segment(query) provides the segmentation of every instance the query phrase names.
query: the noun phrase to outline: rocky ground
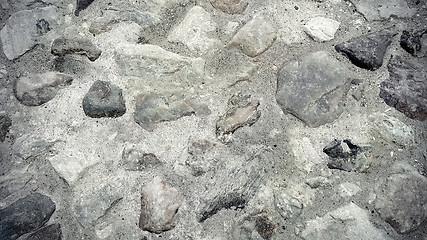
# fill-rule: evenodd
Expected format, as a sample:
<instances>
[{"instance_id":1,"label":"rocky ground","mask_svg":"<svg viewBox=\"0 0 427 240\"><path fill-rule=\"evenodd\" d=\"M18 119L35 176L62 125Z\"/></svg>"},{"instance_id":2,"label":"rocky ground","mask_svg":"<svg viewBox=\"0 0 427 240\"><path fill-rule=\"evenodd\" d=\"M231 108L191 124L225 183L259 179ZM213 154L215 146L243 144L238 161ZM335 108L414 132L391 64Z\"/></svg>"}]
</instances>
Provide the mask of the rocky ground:
<instances>
[{"instance_id":1,"label":"rocky ground","mask_svg":"<svg viewBox=\"0 0 427 240\"><path fill-rule=\"evenodd\" d=\"M425 0L309 0L293 1L265 0L131 0L125 1L87 0L0 0L1 45L0 64L0 239L301 239L402 240L427 238L427 5Z\"/></svg>"}]
</instances>

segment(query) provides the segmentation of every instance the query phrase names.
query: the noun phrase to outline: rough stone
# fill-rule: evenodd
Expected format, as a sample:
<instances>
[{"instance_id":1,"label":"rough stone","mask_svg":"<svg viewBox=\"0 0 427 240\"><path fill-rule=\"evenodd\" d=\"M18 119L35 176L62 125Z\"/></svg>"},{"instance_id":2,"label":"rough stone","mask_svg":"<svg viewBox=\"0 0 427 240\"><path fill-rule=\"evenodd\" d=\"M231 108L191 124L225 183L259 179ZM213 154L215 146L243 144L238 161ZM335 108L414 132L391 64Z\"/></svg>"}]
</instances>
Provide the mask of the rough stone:
<instances>
[{"instance_id":1,"label":"rough stone","mask_svg":"<svg viewBox=\"0 0 427 240\"><path fill-rule=\"evenodd\" d=\"M351 61L355 65L361 68L367 69L372 71L376 70L382 66L384 57L388 47L391 44L393 36L396 35L395 31L389 29L385 29L374 33L357 37L351 39L346 42L341 43L335 46L336 50L346 55Z\"/></svg>"},{"instance_id":2,"label":"rough stone","mask_svg":"<svg viewBox=\"0 0 427 240\"><path fill-rule=\"evenodd\" d=\"M294 219L301 215L301 214L303 210L303 204L296 198L292 196L285 192L279 190L275 190L274 195L274 201L276 210L283 218L284 219Z\"/></svg>"},{"instance_id":3,"label":"rough stone","mask_svg":"<svg viewBox=\"0 0 427 240\"><path fill-rule=\"evenodd\" d=\"M368 213L353 203L347 205L339 208L326 214L322 217L318 217L312 220L308 220L306 224L306 228L302 231L301 236L304 240L315 240L319 239L340 240L345 236L345 239L352 240L368 239L375 240L391 240L384 231L376 228L373 225L370 221Z\"/></svg>"},{"instance_id":4,"label":"rough stone","mask_svg":"<svg viewBox=\"0 0 427 240\"><path fill-rule=\"evenodd\" d=\"M283 111L290 113L311 127L317 127L332 122L342 114L343 110L343 102L350 88L351 77L352 73L341 63L327 53L322 51L309 54L299 58L295 61L292 61L285 64L278 73L276 99Z\"/></svg>"},{"instance_id":5,"label":"rough stone","mask_svg":"<svg viewBox=\"0 0 427 240\"><path fill-rule=\"evenodd\" d=\"M238 221L236 225L232 228L229 240L230 239L271 239L277 227L277 225L273 222L272 217L268 210L265 208L257 212L243 218L242 220Z\"/></svg>"},{"instance_id":6,"label":"rough stone","mask_svg":"<svg viewBox=\"0 0 427 240\"><path fill-rule=\"evenodd\" d=\"M341 197L346 198L354 196L356 194L361 191L361 188L355 184L353 183L347 182L343 182L345 183L341 183L338 187L338 193Z\"/></svg>"},{"instance_id":7,"label":"rough stone","mask_svg":"<svg viewBox=\"0 0 427 240\"><path fill-rule=\"evenodd\" d=\"M26 134L22 136L18 138L17 138L12 146L12 149L15 153L16 154L23 159L28 159L31 157L35 157L43 154L50 153L51 155L52 151L51 150L57 141L48 141L39 137L35 135L32 135Z\"/></svg>"},{"instance_id":8,"label":"rough stone","mask_svg":"<svg viewBox=\"0 0 427 240\"><path fill-rule=\"evenodd\" d=\"M216 24L213 20L210 14L200 6L195 6L191 8L181 23L176 26L171 32L168 37L168 41L173 42L180 42L186 45L190 51L195 52L193 53L203 54L207 52L215 46L220 44L219 40L209 37L208 34L216 30Z\"/></svg>"},{"instance_id":9,"label":"rough stone","mask_svg":"<svg viewBox=\"0 0 427 240\"><path fill-rule=\"evenodd\" d=\"M366 172L370 167L372 163L371 159L369 157L369 153L370 147L366 146L359 146L352 143L351 144L351 140L346 139L341 142L340 140L335 140L328 144L322 151L329 156L328 168L333 169L337 169L346 171L351 172L351 171L362 172Z\"/></svg>"},{"instance_id":10,"label":"rough stone","mask_svg":"<svg viewBox=\"0 0 427 240\"><path fill-rule=\"evenodd\" d=\"M132 171L141 171L148 168L152 168L157 166L161 164L161 162L154 153L147 153L141 150L134 148L127 148L129 149L124 149L122 155L122 160L121 164L124 168L125 170Z\"/></svg>"},{"instance_id":11,"label":"rough stone","mask_svg":"<svg viewBox=\"0 0 427 240\"><path fill-rule=\"evenodd\" d=\"M77 0L76 4L76 8L75 13L74 11L75 16L79 16L80 11L85 10L88 6L94 2L94 0Z\"/></svg>"},{"instance_id":12,"label":"rough stone","mask_svg":"<svg viewBox=\"0 0 427 240\"><path fill-rule=\"evenodd\" d=\"M57 72L45 72L47 73L30 75L18 78L14 85L14 92L17 99L23 104L27 106L38 106L43 104L53 99L57 94L60 90L72 84L73 77L69 75Z\"/></svg>"},{"instance_id":13,"label":"rough stone","mask_svg":"<svg viewBox=\"0 0 427 240\"><path fill-rule=\"evenodd\" d=\"M399 120L384 113L375 113L368 116L372 124L373 131L378 132L386 141L397 144L400 146L412 146L415 144L414 133L411 127L408 126Z\"/></svg>"},{"instance_id":14,"label":"rough stone","mask_svg":"<svg viewBox=\"0 0 427 240\"><path fill-rule=\"evenodd\" d=\"M427 58L405 58L394 54L389 61L387 66L390 76L388 80L384 81L380 84L380 92L379 96L384 100L386 104L405 114L407 117L422 121L427 119L427 80L427 70L425 66L427 66Z\"/></svg>"},{"instance_id":15,"label":"rough stone","mask_svg":"<svg viewBox=\"0 0 427 240\"><path fill-rule=\"evenodd\" d=\"M311 19L304 25L304 29L306 33L316 41L321 42L329 41L333 39L335 34L339 27L340 23L337 21L324 17L315 17Z\"/></svg>"},{"instance_id":16,"label":"rough stone","mask_svg":"<svg viewBox=\"0 0 427 240\"><path fill-rule=\"evenodd\" d=\"M73 54L86 55L90 61L94 61L99 58L102 52L88 39L78 38L69 38L61 37L54 40L51 47L51 54L58 56L64 56L68 54Z\"/></svg>"},{"instance_id":17,"label":"rough stone","mask_svg":"<svg viewBox=\"0 0 427 240\"><path fill-rule=\"evenodd\" d=\"M58 224L53 224L40 229L33 233L28 236L25 240L61 240L62 238L62 232L60 224L56 223Z\"/></svg>"},{"instance_id":18,"label":"rough stone","mask_svg":"<svg viewBox=\"0 0 427 240\"><path fill-rule=\"evenodd\" d=\"M170 230L175 227L174 217L182 203L179 197L178 191L165 182L159 177L155 177L152 181L143 185L141 195L141 212L139 226L142 230L154 233L161 233Z\"/></svg>"},{"instance_id":19,"label":"rough stone","mask_svg":"<svg viewBox=\"0 0 427 240\"><path fill-rule=\"evenodd\" d=\"M34 47L39 42L41 34L38 26L40 18L47 22L53 23L57 18L57 7L49 6L51 7L37 8L30 10L26 10L15 13L11 16L10 16L5 25L0 32L0 36L4 53L9 60L13 60L19 57Z\"/></svg>"},{"instance_id":20,"label":"rough stone","mask_svg":"<svg viewBox=\"0 0 427 240\"><path fill-rule=\"evenodd\" d=\"M415 32L403 31L403 32L400 39L400 44L406 51L414 56L419 57L423 57L427 56L427 29L423 29Z\"/></svg>"},{"instance_id":21,"label":"rough stone","mask_svg":"<svg viewBox=\"0 0 427 240\"><path fill-rule=\"evenodd\" d=\"M10 127L12 126L12 121L9 116L1 114L0 115L0 142L3 142L5 139Z\"/></svg>"},{"instance_id":22,"label":"rough stone","mask_svg":"<svg viewBox=\"0 0 427 240\"><path fill-rule=\"evenodd\" d=\"M273 44L276 39L276 27L272 23L265 19L262 15L258 14L250 21L243 26L232 39L227 46L230 47L240 47L243 53L251 57L255 57L266 51Z\"/></svg>"},{"instance_id":23,"label":"rough stone","mask_svg":"<svg viewBox=\"0 0 427 240\"><path fill-rule=\"evenodd\" d=\"M243 0L210 0L211 5L215 8L225 13L232 14L239 14L243 12L246 8L248 6L248 2L247 2Z\"/></svg>"},{"instance_id":24,"label":"rough stone","mask_svg":"<svg viewBox=\"0 0 427 240\"><path fill-rule=\"evenodd\" d=\"M377 192L377 198L375 202L375 208L379 213L381 218L388 223L400 233L408 233L418 228L427 218L427 178L415 172L409 173L393 174L388 177L386 181Z\"/></svg>"},{"instance_id":25,"label":"rough stone","mask_svg":"<svg viewBox=\"0 0 427 240\"><path fill-rule=\"evenodd\" d=\"M0 239L9 240L14 240L26 233L36 230L45 224L50 218L56 208L55 203L48 197L39 193L33 193L25 197L16 201L5 208L0 210Z\"/></svg>"},{"instance_id":26,"label":"rough stone","mask_svg":"<svg viewBox=\"0 0 427 240\"><path fill-rule=\"evenodd\" d=\"M204 139L205 140L193 141L189 144L187 152L188 151L189 156L185 162L185 165L191 169L193 175L197 177L202 175L211 170L213 164L216 160L215 158L215 154L212 154L212 150L220 145L220 143Z\"/></svg>"},{"instance_id":27,"label":"rough stone","mask_svg":"<svg viewBox=\"0 0 427 240\"><path fill-rule=\"evenodd\" d=\"M119 117L125 114L126 110L126 106L122 94L122 90L117 86L109 82L97 80L91 87L88 92L85 96L82 103L85 114L90 117L94 118L109 117L114 118Z\"/></svg>"},{"instance_id":28,"label":"rough stone","mask_svg":"<svg viewBox=\"0 0 427 240\"><path fill-rule=\"evenodd\" d=\"M400 18L409 18L415 15L416 9L409 8L407 2L404 0L378 0L374 1L366 0L350 0L355 6L358 12L360 12L368 21L379 20L383 20L388 18L391 16L396 16Z\"/></svg>"}]
</instances>

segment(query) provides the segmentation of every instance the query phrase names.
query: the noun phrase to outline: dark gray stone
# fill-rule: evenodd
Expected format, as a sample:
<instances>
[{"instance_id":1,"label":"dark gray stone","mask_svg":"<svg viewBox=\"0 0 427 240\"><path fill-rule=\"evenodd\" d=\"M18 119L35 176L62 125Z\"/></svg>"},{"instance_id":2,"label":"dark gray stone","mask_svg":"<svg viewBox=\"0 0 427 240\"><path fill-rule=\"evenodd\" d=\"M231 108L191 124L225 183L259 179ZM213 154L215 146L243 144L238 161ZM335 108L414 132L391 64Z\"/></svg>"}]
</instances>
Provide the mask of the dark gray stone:
<instances>
[{"instance_id":1,"label":"dark gray stone","mask_svg":"<svg viewBox=\"0 0 427 240\"><path fill-rule=\"evenodd\" d=\"M85 96L83 100L83 109L86 115L93 118L109 117L114 118L119 117L126 113L126 109L125 102L122 95L122 91L119 87L108 82L97 80L91 87L89 91Z\"/></svg>"},{"instance_id":2,"label":"dark gray stone","mask_svg":"<svg viewBox=\"0 0 427 240\"><path fill-rule=\"evenodd\" d=\"M423 121L427 118L427 67L427 58L406 58L397 55L392 56L387 66L390 76L388 80L382 82L380 86L380 92L379 96L384 99L386 104L405 114L407 117L418 120Z\"/></svg>"},{"instance_id":3,"label":"dark gray stone","mask_svg":"<svg viewBox=\"0 0 427 240\"><path fill-rule=\"evenodd\" d=\"M42 228L28 236L25 240L61 240L62 238L62 232L60 224L53 224Z\"/></svg>"},{"instance_id":4,"label":"dark gray stone","mask_svg":"<svg viewBox=\"0 0 427 240\"><path fill-rule=\"evenodd\" d=\"M51 30L51 28L49 22L44 19L39 19L36 24L38 34L41 35L43 35Z\"/></svg>"},{"instance_id":5,"label":"dark gray stone","mask_svg":"<svg viewBox=\"0 0 427 240\"><path fill-rule=\"evenodd\" d=\"M317 127L332 122L342 114L343 110L343 102L350 88L352 72L336 59L326 52L321 51L309 54L298 58L297 60L286 63L278 73L276 98L277 102L284 112L290 113L311 127Z\"/></svg>"},{"instance_id":6,"label":"dark gray stone","mask_svg":"<svg viewBox=\"0 0 427 240\"><path fill-rule=\"evenodd\" d=\"M272 220L272 216L267 208L263 208L257 212L245 217L241 220L237 222L235 226L231 230L231 234L229 239L245 239L249 240L260 239L271 239L274 233L277 226Z\"/></svg>"},{"instance_id":7,"label":"dark gray stone","mask_svg":"<svg viewBox=\"0 0 427 240\"><path fill-rule=\"evenodd\" d=\"M56 208L55 203L48 197L39 193L33 193L25 197L16 201L5 208L0 210L0 239L5 240L11 240L16 239L22 235L37 229L44 225L50 218Z\"/></svg>"},{"instance_id":8,"label":"dark gray stone","mask_svg":"<svg viewBox=\"0 0 427 240\"><path fill-rule=\"evenodd\" d=\"M11 127L12 123L12 121L9 116L5 115L0 115L0 142L3 142L5 139L10 127Z\"/></svg>"},{"instance_id":9,"label":"dark gray stone","mask_svg":"<svg viewBox=\"0 0 427 240\"><path fill-rule=\"evenodd\" d=\"M341 43L335 46L336 50L346 55L351 61L355 65L361 68L367 69L372 71L376 70L382 66L384 57L388 47L391 44L393 36L397 34L394 30L386 29L384 30L367 35L365 35L351 39L346 42Z\"/></svg>"},{"instance_id":10,"label":"dark gray stone","mask_svg":"<svg viewBox=\"0 0 427 240\"><path fill-rule=\"evenodd\" d=\"M161 162L154 153L147 153L143 151L133 148L129 148L131 149L124 149L122 155L122 159L121 166L123 166L125 170L132 171L141 171L145 169L155 167L161 164Z\"/></svg>"},{"instance_id":11,"label":"dark gray stone","mask_svg":"<svg viewBox=\"0 0 427 240\"><path fill-rule=\"evenodd\" d=\"M79 16L80 11L84 10L85 9L91 4L95 1L93 0L77 0L76 7L75 13L74 11L75 16Z\"/></svg>"},{"instance_id":12,"label":"dark gray stone","mask_svg":"<svg viewBox=\"0 0 427 240\"><path fill-rule=\"evenodd\" d=\"M364 153L368 151L371 147L365 146L361 147L352 143L351 140L346 139L341 142L340 140L335 140L328 144L322 151L329 156L328 168L333 169L337 169L346 171L351 172L351 171L364 172L371 166L371 163ZM343 148L343 144L345 144L346 149Z\"/></svg>"},{"instance_id":13,"label":"dark gray stone","mask_svg":"<svg viewBox=\"0 0 427 240\"><path fill-rule=\"evenodd\" d=\"M401 34L400 44L406 51L414 56L418 57L422 57L427 56L427 29L423 29L415 32L403 31L402 36Z\"/></svg>"},{"instance_id":14,"label":"dark gray stone","mask_svg":"<svg viewBox=\"0 0 427 240\"><path fill-rule=\"evenodd\" d=\"M98 49L90 40L86 39L74 39L61 37L54 40L51 47L51 54L58 56L64 56L68 54L75 54L86 55L90 61L94 61L100 57L102 51Z\"/></svg>"}]
</instances>

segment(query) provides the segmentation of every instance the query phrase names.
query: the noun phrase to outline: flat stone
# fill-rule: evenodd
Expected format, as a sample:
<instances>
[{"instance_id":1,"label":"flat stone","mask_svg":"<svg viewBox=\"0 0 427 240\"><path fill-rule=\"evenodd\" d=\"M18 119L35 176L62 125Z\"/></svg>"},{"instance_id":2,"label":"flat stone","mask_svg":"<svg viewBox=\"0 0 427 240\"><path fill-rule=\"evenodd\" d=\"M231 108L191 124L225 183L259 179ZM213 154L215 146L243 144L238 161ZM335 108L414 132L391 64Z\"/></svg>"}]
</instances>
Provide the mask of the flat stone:
<instances>
[{"instance_id":1,"label":"flat stone","mask_svg":"<svg viewBox=\"0 0 427 240\"><path fill-rule=\"evenodd\" d=\"M403 32L400 39L400 44L406 51L414 56L419 57L423 57L427 56L427 29L422 29L424 30L414 31L416 32L403 31Z\"/></svg>"},{"instance_id":2,"label":"flat stone","mask_svg":"<svg viewBox=\"0 0 427 240\"><path fill-rule=\"evenodd\" d=\"M343 111L343 102L350 88L351 77L352 73L343 64L326 52L320 51L300 57L295 61L288 62L280 69L277 79L277 85L276 100L284 112L290 113L311 127L317 127L332 122L340 116Z\"/></svg>"},{"instance_id":3,"label":"flat stone","mask_svg":"<svg viewBox=\"0 0 427 240\"><path fill-rule=\"evenodd\" d=\"M141 213L139 222L139 226L142 230L154 233L161 233L173 229L175 226L174 217L182 203L179 198L179 194L177 190L165 182L159 177L155 177L152 181L143 185L141 193Z\"/></svg>"},{"instance_id":4,"label":"flat stone","mask_svg":"<svg viewBox=\"0 0 427 240\"><path fill-rule=\"evenodd\" d=\"M145 169L152 168L161 165L162 162L158 159L156 155L152 153L148 153L144 151L134 148L127 148L129 149L124 149L122 155L122 161L120 165L124 167L125 170L132 171L141 171Z\"/></svg>"},{"instance_id":5,"label":"flat stone","mask_svg":"<svg viewBox=\"0 0 427 240\"><path fill-rule=\"evenodd\" d=\"M91 4L95 1L93 0L77 0L76 7L75 13L74 11L75 16L79 16L80 11L84 10L85 9Z\"/></svg>"},{"instance_id":6,"label":"flat stone","mask_svg":"<svg viewBox=\"0 0 427 240\"><path fill-rule=\"evenodd\" d=\"M315 17L311 19L304 25L304 29L306 33L316 41L321 42L329 41L333 39L335 34L339 27L340 23L340 22L324 17Z\"/></svg>"},{"instance_id":7,"label":"flat stone","mask_svg":"<svg viewBox=\"0 0 427 240\"><path fill-rule=\"evenodd\" d=\"M101 50L96 47L89 39L75 38L69 38L61 37L54 40L51 47L51 54L62 57L68 54L76 54L83 55L87 56L90 61L94 61L99 58L101 54Z\"/></svg>"},{"instance_id":8,"label":"flat stone","mask_svg":"<svg viewBox=\"0 0 427 240\"><path fill-rule=\"evenodd\" d=\"M249 3L243 0L210 0L211 5L215 8L225 13L232 14L239 14L243 12L247 7Z\"/></svg>"},{"instance_id":9,"label":"flat stone","mask_svg":"<svg viewBox=\"0 0 427 240\"><path fill-rule=\"evenodd\" d=\"M62 232L61 227L59 223L55 224L53 224L40 229L33 233L28 236L25 240L61 240L62 238Z\"/></svg>"},{"instance_id":10,"label":"flat stone","mask_svg":"<svg viewBox=\"0 0 427 240\"><path fill-rule=\"evenodd\" d=\"M381 31L370 34L357 37L351 39L346 42L341 43L335 46L336 50L346 55L351 61L355 65L361 68L367 69L372 71L376 70L382 66L384 57L388 47L391 44L393 36L396 35L395 31L388 29L386 29Z\"/></svg>"},{"instance_id":11,"label":"flat stone","mask_svg":"<svg viewBox=\"0 0 427 240\"><path fill-rule=\"evenodd\" d=\"M182 22L175 27L171 32L168 37L168 41L173 42L179 42L185 44L190 51L199 54L203 54L207 52L215 46L220 44L219 40L209 37L208 34L216 30L216 24L213 20L210 14L200 6L195 6L189 10Z\"/></svg>"},{"instance_id":12,"label":"flat stone","mask_svg":"<svg viewBox=\"0 0 427 240\"><path fill-rule=\"evenodd\" d=\"M9 116L1 114L0 115L0 142L3 142L5 139L10 127L12 126L12 121Z\"/></svg>"},{"instance_id":13,"label":"flat stone","mask_svg":"<svg viewBox=\"0 0 427 240\"><path fill-rule=\"evenodd\" d=\"M39 193L33 193L14 202L5 208L0 210L0 239L8 240L12 240L16 239L22 235L28 233L37 229L44 225L50 218L56 208L55 203L48 197Z\"/></svg>"},{"instance_id":14,"label":"flat stone","mask_svg":"<svg viewBox=\"0 0 427 240\"><path fill-rule=\"evenodd\" d=\"M50 154L51 154L50 150L51 150L57 141L48 141L39 137L35 135L26 134L22 136L18 138L17 138L12 146L12 149L16 155L17 155L23 159L29 159L30 157L34 157L49 153Z\"/></svg>"},{"instance_id":15,"label":"flat stone","mask_svg":"<svg viewBox=\"0 0 427 240\"><path fill-rule=\"evenodd\" d=\"M45 22L52 23L56 21L58 16L58 12L56 7L50 6L51 7L37 8L30 10L26 10L15 13L7 20L5 25L0 32L0 36L4 53L9 60L13 60L19 57L31 49L37 44L39 43L40 37L44 33L40 31L39 25L39 20L43 19Z\"/></svg>"},{"instance_id":16,"label":"flat stone","mask_svg":"<svg viewBox=\"0 0 427 240\"><path fill-rule=\"evenodd\" d=\"M73 77L69 75L57 72L45 72L47 73L30 75L18 78L15 83L14 88L15 95L19 102L27 106L38 106L43 104L53 99L57 94L60 90L72 84Z\"/></svg>"},{"instance_id":17,"label":"flat stone","mask_svg":"<svg viewBox=\"0 0 427 240\"><path fill-rule=\"evenodd\" d=\"M387 66L390 78L380 84L380 92L379 96L384 100L386 104L405 114L407 117L418 120L423 121L427 118L427 80L427 70L425 66L427 66L427 58L407 58L397 55L392 55Z\"/></svg>"},{"instance_id":18,"label":"flat stone","mask_svg":"<svg viewBox=\"0 0 427 240\"><path fill-rule=\"evenodd\" d=\"M414 146L415 142L414 134L413 129L405 124L399 120L384 113L375 113L368 116L372 124L372 130L380 134L382 138L389 142L394 143L401 146Z\"/></svg>"},{"instance_id":19,"label":"flat stone","mask_svg":"<svg viewBox=\"0 0 427 240\"><path fill-rule=\"evenodd\" d=\"M95 118L107 117L116 118L121 116L125 114L126 110L125 102L122 95L122 90L117 86L109 82L97 80L91 87L88 92L85 96L82 103L85 114L90 117Z\"/></svg>"},{"instance_id":20,"label":"flat stone","mask_svg":"<svg viewBox=\"0 0 427 240\"><path fill-rule=\"evenodd\" d=\"M350 0L350 2L354 4L358 12L360 12L368 21L379 20L383 20L388 18L392 16L396 16L399 18L410 18L414 16L417 10L409 8L407 2L404 0L378 0L374 1L368 0Z\"/></svg>"},{"instance_id":21,"label":"flat stone","mask_svg":"<svg viewBox=\"0 0 427 240\"><path fill-rule=\"evenodd\" d=\"M258 14L250 21L243 26L232 39L228 45L228 47L237 47L241 48L243 53L251 57L255 57L259 55L271 47L271 46L276 39L276 28L271 22L266 19L262 15Z\"/></svg>"},{"instance_id":22,"label":"flat stone","mask_svg":"<svg viewBox=\"0 0 427 240\"><path fill-rule=\"evenodd\" d=\"M377 193L378 197L375 202L375 208L379 213L381 218L388 223L400 233L407 233L417 229L427 218L427 178L414 171L414 172L406 174L393 174L389 176L384 184Z\"/></svg>"}]
</instances>

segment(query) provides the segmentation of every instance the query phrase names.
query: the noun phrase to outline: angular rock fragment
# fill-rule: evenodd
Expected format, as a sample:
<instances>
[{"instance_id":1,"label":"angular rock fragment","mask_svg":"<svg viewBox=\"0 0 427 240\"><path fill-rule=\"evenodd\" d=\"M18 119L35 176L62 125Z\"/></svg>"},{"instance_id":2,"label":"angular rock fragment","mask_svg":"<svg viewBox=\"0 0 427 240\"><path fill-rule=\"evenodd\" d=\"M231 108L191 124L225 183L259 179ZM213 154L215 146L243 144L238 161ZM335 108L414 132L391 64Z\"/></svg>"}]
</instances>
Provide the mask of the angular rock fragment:
<instances>
[{"instance_id":1,"label":"angular rock fragment","mask_svg":"<svg viewBox=\"0 0 427 240\"><path fill-rule=\"evenodd\" d=\"M383 20L388 18L392 16L396 16L400 18L409 18L416 14L416 9L409 8L407 2L404 0L377 0L373 1L369 0L350 0L355 6L358 12L360 12L368 21L379 20Z\"/></svg>"},{"instance_id":2,"label":"angular rock fragment","mask_svg":"<svg viewBox=\"0 0 427 240\"><path fill-rule=\"evenodd\" d=\"M364 172L371 166L371 162L365 153L370 149L366 146L361 147L352 143L351 144L351 140L345 139L347 140L343 140L343 145L340 140L335 140L328 144L322 151L330 157L328 164L328 168L333 169L337 169L346 171L351 172L351 171ZM342 148L345 147L346 149Z\"/></svg>"},{"instance_id":3,"label":"angular rock fragment","mask_svg":"<svg viewBox=\"0 0 427 240\"><path fill-rule=\"evenodd\" d=\"M52 153L51 148L58 142L56 141L48 141L39 137L35 135L32 135L26 134L16 139L12 147L12 149L15 153L16 154L23 159L27 159L31 157L35 157L46 153Z\"/></svg>"},{"instance_id":4,"label":"angular rock fragment","mask_svg":"<svg viewBox=\"0 0 427 240\"><path fill-rule=\"evenodd\" d=\"M199 218L199 222L203 222L207 219L218 213L220 210L225 209L244 209L247 204L249 200L248 196L242 193L237 192L233 192L226 195L223 195L219 196L212 201L207 207L202 210Z\"/></svg>"},{"instance_id":5,"label":"angular rock fragment","mask_svg":"<svg viewBox=\"0 0 427 240\"><path fill-rule=\"evenodd\" d=\"M243 12L246 8L248 6L248 2L247 2L244 0L210 0L211 5L215 8L225 13L232 14L239 14Z\"/></svg>"},{"instance_id":6,"label":"angular rock fragment","mask_svg":"<svg viewBox=\"0 0 427 240\"><path fill-rule=\"evenodd\" d=\"M242 220L238 221L236 225L232 229L230 239L271 239L277 227L277 225L273 222L272 217L268 210L269 209L264 208L257 212L243 218Z\"/></svg>"},{"instance_id":7,"label":"angular rock fragment","mask_svg":"<svg viewBox=\"0 0 427 240\"><path fill-rule=\"evenodd\" d=\"M47 72L42 74L36 74L18 78L14 85L14 92L17 99L23 104L27 106L38 106L43 104L49 101L55 97L60 89L70 86L73 80L73 77L69 75L56 72Z\"/></svg>"},{"instance_id":8,"label":"angular rock fragment","mask_svg":"<svg viewBox=\"0 0 427 240\"><path fill-rule=\"evenodd\" d=\"M332 19L327 18L323 17L315 17L311 19L304 25L304 29L306 33L316 41L321 42L329 41L333 39L335 34L338 29L340 24L339 22Z\"/></svg>"},{"instance_id":9,"label":"angular rock fragment","mask_svg":"<svg viewBox=\"0 0 427 240\"><path fill-rule=\"evenodd\" d=\"M276 209L276 210L283 218L284 219L292 219L296 218L301 215L303 208L303 206L301 202L296 198L292 196L285 192L278 191L274 191L274 201Z\"/></svg>"},{"instance_id":10,"label":"angular rock fragment","mask_svg":"<svg viewBox=\"0 0 427 240\"><path fill-rule=\"evenodd\" d=\"M391 44L393 36L397 34L394 30L386 29L384 30L367 35L365 35L351 39L346 42L341 43L335 46L336 50L346 55L351 61L355 65L361 68L367 69L372 71L376 70L382 66L384 57L388 47Z\"/></svg>"},{"instance_id":11,"label":"angular rock fragment","mask_svg":"<svg viewBox=\"0 0 427 240\"><path fill-rule=\"evenodd\" d=\"M379 96L384 100L386 104L405 114L407 117L418 120L423 121L427 118L427 81L424 80L427 79L427 58L405 58L394 54L390 59L387 67L390 75L389 80L383 81L380 85L380 92Z\"/></svg>"},{"instance_id":12,"label":"angular rock fragment","mask_svg":"<svg viewBox=\"0 0 427 240\"><path fill-rule=\"evenodd\" d=\"M12 126L12 121L9 116L1 114L0 115L0 142L3 142L5 139L10 127Z\"/></svg>"},{"instance_id":13,"label":"angular rock fragment","mask_svg":"<svg viewBox=\"0 0 427 240\"><path fill-rule=\"evenodd\" d=\"M82 103L85 114L90 117L94 118L109 117L114 118L122 116L126 111L126 107L125 102L122 95L122 90L117 86L109 82L97 80L91 87L88 92L85 96Z\"/></svg>"},{"instance_id":14,"label":"angular rock fragment","mask_svg":"<svg viewBox=\"0 0 427 240\"><path fill-rule=\"evenodd\" d=\"M95 1L93 0L77 0L76 7L75 13L74 11L75 16L79 16L80 11L84 10L85 9L91 4Z\"/></svg>"},{"instance_id":15,"label":"angular rock fragment","mask_svg":"<svg viewBox=\"0 0 427 240\"><path fill-rule=\"evenodd\" d=\"M202 175L210 170L212 166L215 161L213 154L210 154L213 148L218 147L219 143L204 139L200 141L194 141L189 144L188 149L189 156L185 162L185 165L191 169L193 175L197 177Z\"/></svg>"},{"instance_id":16,"label":"angular rock fragment","mask_svg":"<svg viewBox=\"0 0 427 240\"><path fill-rule=\"evenodd\" d=\"M58 56L64 56L68 54L73 54L86 55L90 61L94 61L99 58L101 54L101 50L96 47L91 41L87 39L73 38L68 38L62 37L54 40L51 47L51 54Z\"/></svg>"},{"instance_id":17,"label":"angular rock fragment","mask_svg":"<svg viewBox=\"0 0 427 240\"><path fill-rule=\"evenodd\" d=\"M24 234L35 230L39 228L49 220L56 208L55 203L48 197L39 193L33 193L25 197L16 201L5 208L0 210L0 239L7 240L14 240Z\"/></svg>"},{"instance_id":18,"label":"angular rock fragment","mask_svg":"<svg viewBox=\"0 0 427 240\"><path fill-rule=\"evenodd\" d=\"M400 44L406 51L414 56L419 57L423 57L427 56L427 29L423 29L415 32L403 31L403 32L400 39Z\"/></svg>"},{"instance_id":19,"label":"angular rock fragment","mask_svg":"<svg viewBox=\"0 0 427 240\"><path fill-rule=\"evenodd\" d=\"M40 229L33 233L28 236L25 240L61 240L62 238L62 233L60 224L54 224L50 225Z\"/></svg>"},{"instance_id":20,"label":"angular rock fragment","mask_svg":"<svg viewBox=\"0 0 427 240\"><path fill-rule=\"evenodd\" d=\"M255 57L259 55L271 47L271 46L276 39L276 27L269 21L265 19L262 15L258 14L250 21L242 27L232 39L227 46L230 47L240 47L243 53L251 57Z\"/></svg>"},{"instance_id":21,"label":"angular rock fragment","mask_svg":"<svg viewBox=\"0 0 427 240\"><path fill-rule=\"evenodd\" d=\"M141 195L141 213L139 222L139 226L142 230L154 233L161 233L170 230L175 227L174 217L182 203L179 197L178 191L165 182L159 177L155 177L152 181L143 185Z\"/></svg>"},{"instance_id":22,"label":"angular rock fragment","mask_svg":"<svg viewBox=\"0 0 427 240\"><path fill-rule=\"evenodd\" d=\"M134 148L130 148L128 149L124 149L122 155L122 162L121 164L126 170L131 171L141 171L147 168L150 168L155 167L161 164L161 162L154 153L147 153L141 150L139 150Z\"/></svg>"},{"instance_id":23,"label":"angular rock fragment","mask_svg":"<svg viewBox=\"0 0 427 240\"><path fill-rule=\"evenodd\" d=\"M277 77L277 87L276 98L277 102L284 112L290 113L311 127L317 127L332 122L342 114L343 110L343 102L350 88L350 85L352 72L341 63L326 52L320 51L300 57L295 61L288 62L280 70Z\"/></svg>"},{"instance_id":24,"label":"angular rock fragment","mask_svg":"<svg viewBox=\"0 0 427 240\"><path fill-rule=\"evenodd\" d=\"M414 135L412 128L408 126L399 120L384 113L376 113L369 115L369 119L372 123L373 130L377 132L387 141L397 144L401 146L409 146L407 147L413 146L415 142Z\"/></svg>"}]
</instances>

